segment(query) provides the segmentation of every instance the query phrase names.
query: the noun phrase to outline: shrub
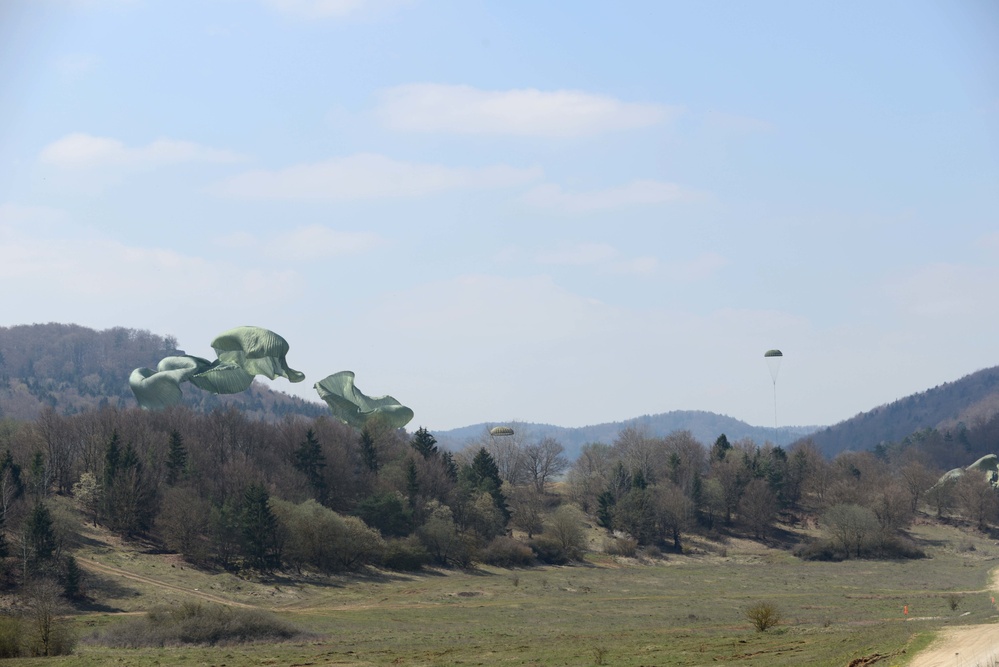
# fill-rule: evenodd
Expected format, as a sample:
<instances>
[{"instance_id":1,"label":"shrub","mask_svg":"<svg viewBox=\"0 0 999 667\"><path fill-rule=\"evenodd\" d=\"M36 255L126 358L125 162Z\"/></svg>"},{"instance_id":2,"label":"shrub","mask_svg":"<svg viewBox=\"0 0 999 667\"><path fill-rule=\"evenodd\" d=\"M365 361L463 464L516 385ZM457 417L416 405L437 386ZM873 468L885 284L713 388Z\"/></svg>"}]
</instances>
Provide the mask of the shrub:
<instances>
[{"instance_id":1,"label":"shrub","mask_svg":"<svg viewBox=\"0 0 999 667\"><path fill-rule=\"evenodd\" d=\"M623 537L619 538L609 538L604 541L603 549L607 554L619 556L631 557L635 557L637 552L638 544L637 540L629 537Z\"/></svg>"},{"instance_id":2,"label":"shrub","mask_svg":"<svg viewBox=\"0 0 999 667\"><path fill-rule=\"evenodd\" d=\"M0 659L9 658L15 658L20 656L20 638L23 632L22 623L18 616L0 615Z\"/></svg>"},{"instance_id":3,"label":"shrub","mask_svg":"<svg viewBox=\"0 0 999 667\"><path fill-rule=\"evenodd\" d=\"M902 537L894 536L885 539L880 546L880 557L890 559L918 559L926 557L926 553L912 542Z\"/></svg>"},{"instance_id":4,"label":"shrub","mask_svg":"<svg viewBox=\"0 0 999 667\"><path fill-rule=\"evenodd\" d=\"M284 557L290 563L300 567L305 565L314 567L325 573L356 569L367 564L378 562L382 558L383 541L378 532L368 527L361 519L351 516L343 516L311 499L298 505L278 499L271 499L271 506L279 522L288 536L285 546Z\"/></svg>"},{"instance_id":5,"label":"shrub","mask_svg":"<svg viewBox=\"0 0 999 667\"><path fill-rule=\"evenodd\" d=\"M386 541L382 564L389 569L399 571L418 571L431 561L430 554L416 537L392 540Z\"/></svg>"},{"instance_id":6,"label":"shrub","mask_svg":"<svg viewBox=\"0 0 999 667\"><path fill-rule=\"evenodd\" d=\"M869 558L896 559L917 559L926 557L926 553L910 541L900 536L886 537L877 544L875 549L873 544L861 547L858 557ZM831 540L816 540L798 545L794 550L794 555L803 560L826 561L840 562L850 556L839 543Z\"/></svg>"},{"instance_id":7,"label":"shrub","mask_svg":"<svg viewBox=\"0 0 999 667\"><path fill-rule=\"evenodd\" d=\"M571 556L565 549L561 543L546 536L542 536L529 543L530 547L534 552L539 560L546 564L557 565L562 565L567 563L571 560Z\"/></svg>"},{"instance_id":8,"label":"shrub","mask_svg":"<svg viewBox=\"0 0 999 667\"><path fill-rule=\"evenodd\" d=\"M411 528L412 512L403 503L403 499L398 493L386 492L371 495L357 505L357 515L368 525L379 530L384 537L403 537L409 534Z\"/></svg>"},{"instance_id":9,"label":"shrub","mask_svg":"<svg viewBox=\"0 0 999 667\"><path fill-rule=\"evenodd\" d=\"M474 537L459 534L455 525L451 508L435 500L430 500L426 506L430 518L417 531L418 537L435 562L443 567L452 564L465 568L471 565L474 548Z\"/></svg>"},{"instance_id":10,"label":"shrub","mask_svg":"<svg viewBox=\"0 0 999 667\"><path fill-rule=\"evenodd\" d=\"M779 609L774 603L765 601L755 603L747 607L744 611L745 616L754 626L758 632L763 632L779 624L782 619L782 615Z\"/></svg>"},{"instance_id":11,"label":"shrub","mask_svg":"<svg viewBox=\"0 0 999 667\"><path fill-rule=\"evenodd\" d=\"M838 562L844 559L842 552L838 551L830 541L826 540L815 540L798 545L794 550L794 555L802 560L819 561L829 561Z\"/></svg>"},{"instance_id":12,"label":"shrub","mask_svg":"<svg viewBox=\"0 0 999 667\"><path fill-rule=\"evenodd\" d=\"M586 547L586 537L584 529L585 517L578 509L570 505L563 505L556 509L545 525L544 534L546 538L557 542L570 559L576 560L581 559Z\"/></svg>"},{"instance_id":13,"label":"shrub","mask_svg":"<svg viewBox=\"0 0 999 667\"><path fill-rule=\"evenodd\" d=\"M301 638L309 634L269 613L257 610L235 609L218 605L203 605L199 603L186 603L177 608L151 610L145 617L120 622L90 638L93 643L118 648L160 647L188 644L193 645L208 645L242 643L257 641L274 642Z\"/></svg>"},{"instance_id":14,"label":"shrub","mask_svg":"<svg viewBox=\"0 0 999 667\"><path fill-rule=\"evenodd\" d=\"M534 553L531 548L519 541L509 537L502 536L495 538L484 548L479 552L479 557L482 562L499 567L519 567L531 565L534 560Z\"/></svg>"},{"instance_id":15,"label":"shrub","mask_svg":"<svg viewBox=\"0 0 999 667\"><path fill-rule=\"evenodd\" d=\"M663 551L658 547L654 545L649 545L644 547L640 551L640 557L647 559L657 560L665 558L664 557Z\"/></svg>"}]
</instances>

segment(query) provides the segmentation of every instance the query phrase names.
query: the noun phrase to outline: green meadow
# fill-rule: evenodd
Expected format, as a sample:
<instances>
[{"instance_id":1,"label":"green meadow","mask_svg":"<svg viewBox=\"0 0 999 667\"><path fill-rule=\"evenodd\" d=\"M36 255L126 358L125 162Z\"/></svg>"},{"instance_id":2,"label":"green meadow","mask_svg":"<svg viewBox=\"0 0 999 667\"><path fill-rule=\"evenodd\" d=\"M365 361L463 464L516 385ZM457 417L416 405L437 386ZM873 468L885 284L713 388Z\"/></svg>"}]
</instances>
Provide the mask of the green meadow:
<instances>
[{"instance_id":1,"label":"green meadow","mask_svg":"<svg viewBox=\"0 0 999 667\"><path fill-rule=\"evenodd\" d=\"M904 665L942 626L993 622L996 618L989 581L999 548L984 538L945 525L916 525L911 534L930 557L911 561L802 562L786 552L748 541L692 542L687 554L653 559L616 558L593 552L585 562L569 566L510 569L480 566L472 570L428 570L414 575L377 570L349 577L280 576L246 579L227 573L207 573L190 568L174 556L148 553L90 535L78 556L86 571L94 604L65 618L80 639L73 656L17 660L17 665L207 665L233 667L256 665L710 665L845 665L860 657L881 655L880 665ZM111 648L92 642L94 633L158 608L172 608L186 603L266 610L310 633L305 640L195 647ZM774 602L782 613L783 623L766 632L756 632L743 613L748 604L763 600Z\"/></svg>"}]
</instances>

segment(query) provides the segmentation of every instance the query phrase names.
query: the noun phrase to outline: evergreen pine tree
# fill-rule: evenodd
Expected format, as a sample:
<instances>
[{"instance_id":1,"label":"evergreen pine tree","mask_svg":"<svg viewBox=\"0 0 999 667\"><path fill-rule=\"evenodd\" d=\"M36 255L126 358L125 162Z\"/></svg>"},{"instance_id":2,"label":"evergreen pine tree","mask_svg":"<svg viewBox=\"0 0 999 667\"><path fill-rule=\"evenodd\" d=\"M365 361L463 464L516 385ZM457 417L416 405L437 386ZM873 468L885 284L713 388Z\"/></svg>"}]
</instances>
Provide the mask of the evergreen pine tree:
<instances>
[{"instance_id":1,"label":"evergreen pine tree","mask_svg":"<svg viewBox=\"0 0 999 667\"><path fill-rule=\"evenodd\" d=\"M444 451L441 458L443 462L445 471L449 479L453 482L457 482L459 471L458 467L454 460L453 454L449 451Z\"/></svg>"},{"instance_id":2,"label":"evergreen pine tree","mask_svg":"<svg viewBox=\"0 0 999 667\"><path fill-rule=\"evenodd\" d=\"M101 498L101 512L102 520L112 530L127 535L132 535L148 528L155 512L155 491L148 481L133 445L129 442L121 449L118 433L114 432L105 452L105 462Z\"/></svg>"},{"instance_id":3,"label":"evergreen pine tree","mask_svg":"<svg viewBox=\"0 0 999 667\"><path fill-rule=\"evenodd\" d=\"M369 430L365 427L361 432L360 437L360 450L362 461L367 469L371 472L377 475L381 466L375 444L374 439Z\"/></svg>"},{"instance_id":4,"label":"evergreen pine tree","mask_svg":"<svg viewBox=\"0 0 999 667\"><path fill-rule=\"evenodd\" d=\"M415 433L410 442L411 446L427 460L438 453L437 442L433 435L424 427L420 427Z\"/></svg>"},{"instance_id":5,"label":"evergreen pine tree","mask_svg":"<svg viewBox=\"0 0 999 667\"><path fill-rule=\"evenodd\" d=\"M251 566L265 570L279 565L276 547L277 541L277 521L269 506L269 494L261 484L251 484L244 493L241 517L241 531L244 557Z\"/></svg>"},{"instance_id":6,"label":"evergreen pine tree","mask_svg":"<svg viewBox=\"0 0 999 667\"><path fill-rule=\"evenodd\" d=\"M48 474L44 453L38 449L33 455L30 470L30 480L31 492L34 496L36 501L39 501L47 496L49 483Z\"/></svg>"},{"instance_id":7,"label":"evergreen pine tree","mask_svg":"<svg viewBox=\"0 0 999 667\"><path fill-rule=\"evenodd\" d=\"M181 434L176 430L172 430L170 434L167 461L167 468L166 483L170 485L176 484L182 476L186 468L187 460L187 452Z\"/></svg>"},{"instance_id":8,"label":"evergreen pine tree","mask_svg":"<svg viewBox=\"0 0 999 667\"><path fill-rule=\"evenodd\" d=\"M598 495L597 499L598 507L596 513L598 524L608 530L613 528L613 509L615 502L615 498L614 493L610 490L606 490Z\"/></svg>"},{"instance_id":9,"label":"evergreen pine tree","mask_svg":"<svg viewBox=\"0 0 999 667\"><path fill-rule=\"evenodd\" d=\"M25 525L25 537L28 549L27 557L29 565L36 570L45 567L54 557L57 545L50 511L44 502L38 501L35 505Z\"/></svg>"},{"instance_id":10,"label":"evergreen pine tree","mask_svg":"<svg viewBox=\"0 0 999 667\"><path fill-rule=\"evenodd\" d=\"M117 430L114 430L105 450L103 478L103 485L105 489L110 488L113 484L117 474L121 459L120 438Z\"/></svg>"},{"instance_id":11,"label":"evergreen pine tree","mask_svg":"<svg viewBox=\"0 0 999 667\"><path fill-rule=\"evenodd\" d=\"M711 449L710 458L714 461L719 461L723 460L732 446L723 432L716 440Z\"/></svg>"},{"instance_id":12,"label":"evergreen pine tree","mask_svg":"<svg viewBox=\"0 0 999 667\"><path fill-rule=\"evenodd\" d=\"M410 458L407 463L406 474L406 479L408 499L410 507L415 508L418 493L420 489L416 464L414 460Z\"/></svg>"},{"instance_id":13,"label":"evergreen pine tree","mask_svg":"<svg viewBox=\"0 0 999 667\"><path fill-rule=\"evenodd\" d=\"M75 601L82 598L82 572L76 560L73 556L67 556L64 562L63 582L63 596L71 601Z\"/></svg>"},{"instance_id":14,"label":"evergreen pine tree","mask_svg":"<svg viewBox=\"0 0 999 667\"><path fill-rule=\"evenodd\" d=\"M504 495L501 490L502 482L496 461L483 446L476 454L471 465L464 469L464 481L472 490L489 493L492 497L495 505L502 515L504 524L508 521L511 515Z\"/></svg>"},{"instance_id":15,"label":"evergreen pine tree","mask_svg":"<svg viewBox=\"0 0 999 667\"><path fill-rule=\"evenodd\" d=\"M307 432L305 441L300 444L294 455L294 467L306 476L317 497L320 502L326 502L326 482L322 471L326 466L326 462L321 445L310 427Z\"/></svg>"}]
</instances>

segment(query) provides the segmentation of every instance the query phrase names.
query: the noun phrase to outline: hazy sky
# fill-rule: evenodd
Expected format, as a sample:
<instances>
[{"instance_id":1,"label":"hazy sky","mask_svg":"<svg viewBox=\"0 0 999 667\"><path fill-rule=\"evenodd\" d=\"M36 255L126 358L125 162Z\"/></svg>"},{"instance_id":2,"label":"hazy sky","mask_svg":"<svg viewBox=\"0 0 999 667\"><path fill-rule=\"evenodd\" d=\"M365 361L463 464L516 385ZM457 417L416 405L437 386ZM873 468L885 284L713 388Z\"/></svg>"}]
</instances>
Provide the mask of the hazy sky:
<instances>
[{"instance_id":1,"label":"hazy sky","mask_svg":"<svg viewBox=\"0 0 999 667\"><path fill-rule=\"evenodd\" d=\"M1 0L0 5L0 326L54 321L103 328L122 326L173 335L190 354L214 357L208 343L219 332L245 323L274 329L291 343L290 365L309 376L300 386L276 380L274 387L318 400L311 384L335 371L352 369L363 392L393 395L417 413L412 426L444 429L484 421L522 420L577 426L681 409L709 410L764 426L774 424L773 386L762 353L776 347L786 354L776 388L780 424L829 424L999 362L999 5L989 0L785 2L430 0Z\"/></svg>"}]
</instances>

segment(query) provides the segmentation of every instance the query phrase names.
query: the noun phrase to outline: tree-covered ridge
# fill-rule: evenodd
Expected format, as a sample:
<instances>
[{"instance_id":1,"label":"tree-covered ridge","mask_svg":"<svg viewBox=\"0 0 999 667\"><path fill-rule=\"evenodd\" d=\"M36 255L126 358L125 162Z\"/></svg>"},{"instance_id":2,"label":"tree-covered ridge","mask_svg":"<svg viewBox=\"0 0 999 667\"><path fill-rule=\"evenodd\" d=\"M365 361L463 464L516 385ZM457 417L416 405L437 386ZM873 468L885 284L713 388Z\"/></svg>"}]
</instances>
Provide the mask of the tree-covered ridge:
<instances>
[{"instance_id":1,"label":"tree-covered ridge","mask_svg":"<svg viewBox=\"0 0 999 667\"><path fill-rule=\"evenodd\" d=\"M731 417L701 410L672 410L667 412L641 416L617 422L611 422L578 427L566 427L541 423L513 423L518 431L526 430L538 438L551 437L562 443L569 458L575 460L584 445L596 442L611 444L621 432L629 428L638 429L655 435L664 436L676 431L688 431L701 442L710 442L721 433L727 433L733 440L751 439L758 442L775 441L786 444L815 432L820 427L812 426L781 426L776 434L772 426L765 427L753 426ZM457 449L478 436L492 424L482 423L439 432L437 437L449 447Z\"/></svg>"},{"instance_id":2,"label":"tree-covered ridge","mask_svg":"<svg viewBox=\"0 0 999 667\"><path fill-rule=\"evenodd\" d=\"M807 436L826 456L833 456L844 451L867 451L897 443L927 429L940 432L941 437L953 438L966 437L968 429L982 426L999 413L999 366L975 372L953 382L943 384L923 392L909 396L860 414L850 419ZM981 450L977 444L970 448L953 452L953 458L948 459L944 451L935 456L938 464L946 468L958 467L969 453L981 452L978 456L993 452ZM974 455L965 465L978 457Z\"/></svg>"},{"instance_id":3,"label":"tree-covered ridge","mask_svg":"<svg viewBox=\"0 0 999 667\"><path fill-rule=\"evenodd\" d=\"M147 331L118 327L100 331L76 325L51 323L0 327L0 416L18 419L35 419L47 405L63 415L106 406L123 408L135 405L135 399L128 387L128 376L134 368L156 364L162 357L182 353L175 338L153 334ZM183 404L203 412L233 404L254 419L278 420L288 413L315 417L327 411L324 406L271 390L265 385L254 383L244 395L218 396L194 389L185 393Z\"/></svg>"}]
</instances>

